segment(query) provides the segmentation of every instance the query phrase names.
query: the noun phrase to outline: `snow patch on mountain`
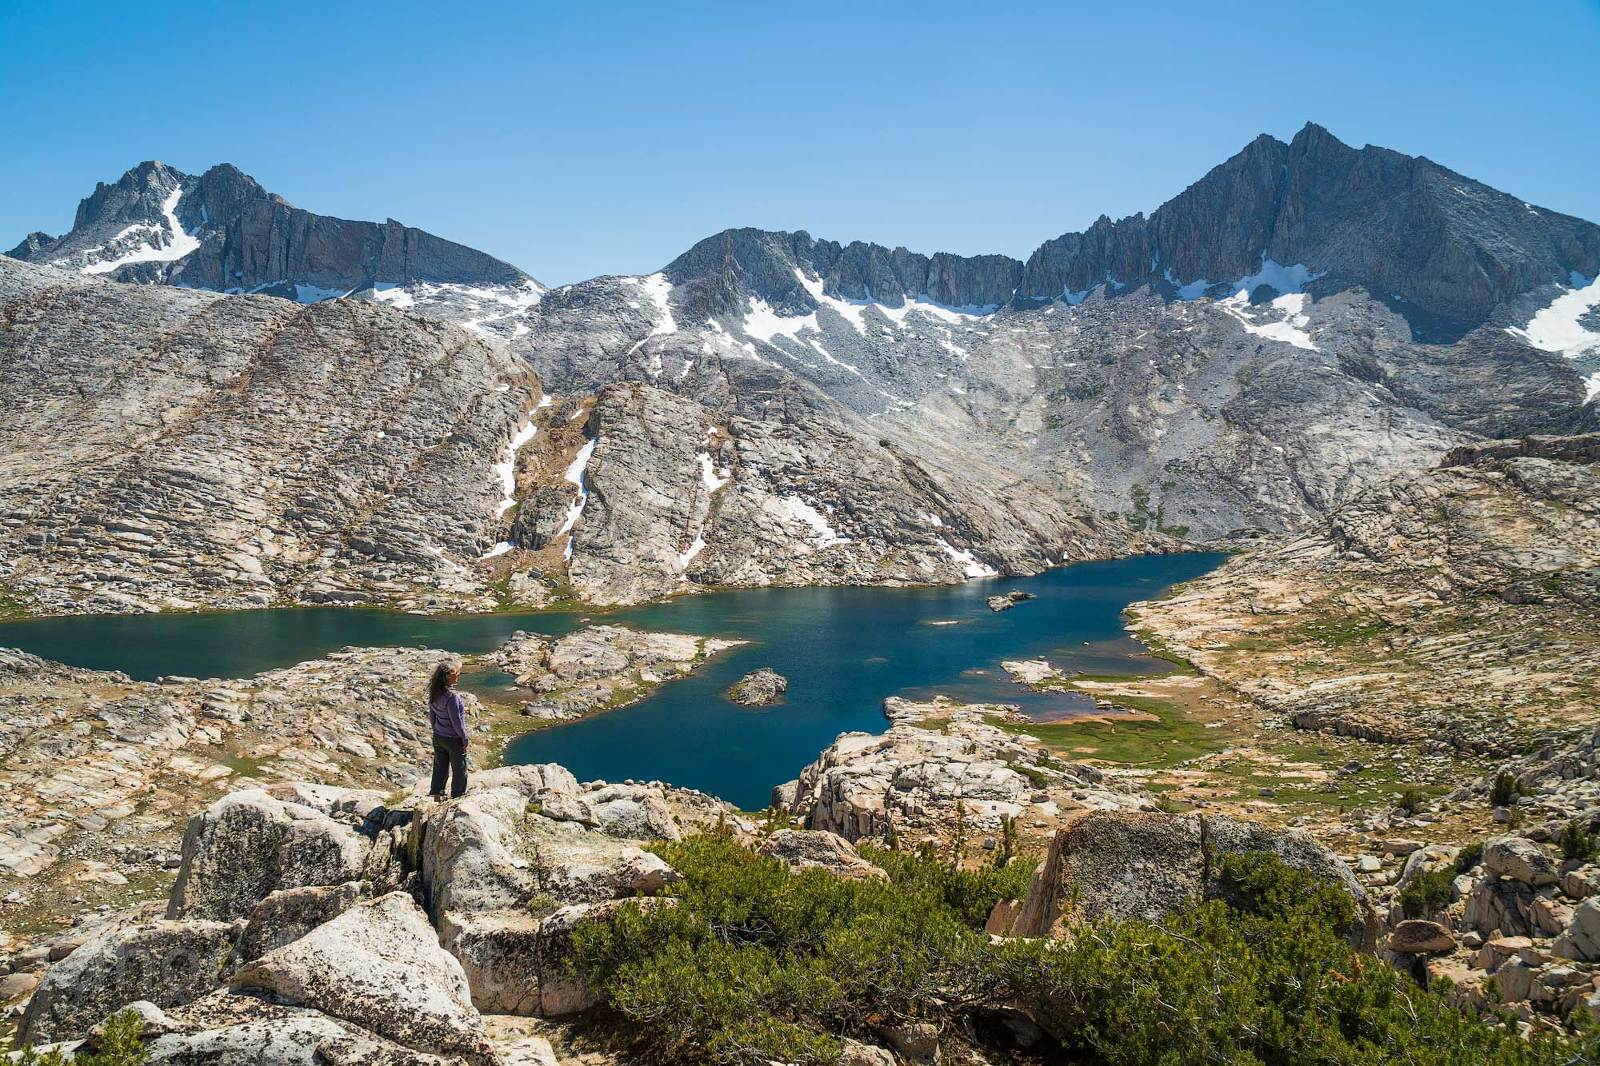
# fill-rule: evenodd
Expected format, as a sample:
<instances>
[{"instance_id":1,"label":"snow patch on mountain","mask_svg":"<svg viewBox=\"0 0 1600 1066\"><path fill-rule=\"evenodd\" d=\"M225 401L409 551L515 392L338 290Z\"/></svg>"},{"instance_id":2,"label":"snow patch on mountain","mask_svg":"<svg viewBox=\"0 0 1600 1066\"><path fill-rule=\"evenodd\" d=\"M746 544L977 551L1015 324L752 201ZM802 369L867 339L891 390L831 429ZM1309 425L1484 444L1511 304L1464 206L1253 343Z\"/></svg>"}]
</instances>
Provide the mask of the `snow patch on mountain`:
<instances>
[{"instance_id":1,"label":"snow patch on mountain","mask_svg":"<svg viewBox=\"0 0 1600 1066\"><path fill-rule=\"evenodd\" d=\"M727 484L731 477L731 472L725 470L717 471L709 454L705 452L699 452L696 457L700 468L700 478L703 486L708 492L713 494Z\"/></svg>"},{"instance_id":2,"label":"snow patch on mountain","mask_svg":"<svg viewBox=\"0 0 1600 1066\"><path fill-rule=\"evenodd\" d=\"M500 501L496 514L498 518L517 504L514 497L515 485L515 465L518 452L535 436L538 427L530 420L518 430L508 445L503 462L494 464L491 469L501 485L504 498Z\"/></svg>"},{"instance_id":3,"label":"snow patch on mountain","mask_svg":"<svg viewBox=\"0 0 1600 1066\"><path fill-rule=\"evenodd\" d=\"M125 238L142 229L150 231L149 242L112 259L92 263L81 268L83 274L97 274L108 273L128 264L148 262L171 262L188 255L200 247L200 240L186 231L175 215L183 193L181 185L174 188L163 203L161 209L166 231L159 226L149 223L137 223L126 228L117 235L112 244ZM83 254L95 255L104 249L97 249Z\"/></svg>"},{"instance_id":4,"label":"snow patch on mountain","mask_svg":"<svg viewBox=\"0 0 1600 1066\"><path fill-rule=\"evenodd\" d=\"M1586 327L1582 320L1600 305L1600 277L1591 280L1573 272L1571 288L1557 296L1548 306L1538 311L1523 329L1509 328L1506 332L1520 337L1536 348L1574 358L1600 355L1600 332ZM1590 378L1590 396L1595 394L1595 378Z\"/></svg>"},{"instance_id":5,"label":"snow patch on mountain","mask_svg":"<svg viewBox=\"0 0 1600 1066\"><path fill-rule=\"evenodd\" d=\"M937 542L944 551L956 562L962 565L965 576L970 578L998 577L998 571L977 559L969 549L957 549L942 537L937 537Z\"/></svg>"},{"instance_id":6,"label":"snow patch on mountain","mask_svg":"<svg viewBox=\"0 0 1600 1066\"><path fill-rule=\"evenodd\" d=\"M850 538L840 536L833 528L824 515L798 495L777 498L778 512L785 517L803 524L811 530L819 548L826 548L851 543Z\"/></svg>"},{"instance_id":7,"label":"snow patch on mountain","mask_svg":"<svg viewBox=\"0 0 1600 1066\"><path fill-rule=\"evenodd\" d=\"M1246 296L1262 285L1267 285L1281 294L1299 293L1311 282L1323 276L1326 272L1313 272L1304 262L1285 266L1263 255L1261 267L1257 272L1239 279L1232 287L1236 292L1243 291Z\"/></svg>"},{"instance_id":8,"label":"snow patch on mountain","mask_svg":"<svg viewBox=\"0 0 1600 1066\"><path fill-rule=\"evenodd\" d=\"M1248 300L1248 290L1241 289L1232 296L1218 302L1218 306L1241 323L1246 331L1254 335L1313 351L1318 350L1306 328L1310 320L1304 312L1305 293L1288 293L1275 298L1268 306L1282 314L1283 318L1277 321L1260 322L1257 316L1263 313L1250 307Z\"/></svg>"}]
</instances>

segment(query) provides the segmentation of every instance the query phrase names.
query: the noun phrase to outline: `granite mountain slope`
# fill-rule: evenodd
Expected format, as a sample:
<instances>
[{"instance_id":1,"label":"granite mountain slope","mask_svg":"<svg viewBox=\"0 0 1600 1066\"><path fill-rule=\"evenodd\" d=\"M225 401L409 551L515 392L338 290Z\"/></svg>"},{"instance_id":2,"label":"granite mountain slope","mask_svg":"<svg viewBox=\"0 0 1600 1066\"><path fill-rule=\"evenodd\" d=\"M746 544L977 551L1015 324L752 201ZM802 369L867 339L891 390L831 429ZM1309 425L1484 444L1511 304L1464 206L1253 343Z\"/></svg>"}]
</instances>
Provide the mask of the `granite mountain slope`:
<instances>
[{"instance_id":1,"label":"granite mountain slope","mask_svg":"<svg viewBox=\"0 0 1600 1066\"><path fill-rule=\"evenodd\" d=\"M263 231L249 219L296 217L325 245L268 242L248 257L262 294L357 297L465 326L518 356L560 400L510 415L518 449L496 466L500 500L446 556L514 598L540 600L558 588L599 603L633 602L697 583L950 580L1174 543L1296 528L1477 438L1593 431L1600 383L1600 236L1594 225L1527 205L1424 160L1369 146L1358 151L1311 125L1287 144L1264 136L1153 213L1051 240L1031 257L933 255L747 228L708 237L654 275L598 278L546 292L506 264L410 230L384 241L385 229L297 213L228 166L194 178L148 163L85 200L72 234L30 238L13 253L126 279L231 289L229 271ZM313 260L339 269L286 287L275 284ZM369 321L321 310L329 325ZM361 587L383 586L382 566Z\"/></svg>"},{"instance_id":2,"label":"granite mountain slope","mask_svg":"<svg viewBox=\"0 0 1600 1066\"><path fill-rule=\"evenodd\" d=\"M257 606L301 602L379 602L414 609L542 603L565 591L595 603L634 602L706 583L740 584L941 581L1168 546L1171 541L1098 520L955 450L910 452L802 382L778 383L767 418L720 412L638 383L555 401L509 349L435 320L356 300L312 304L125 284L0 260L0 391L12 399L0 471L0 517L9 531L0 576L19 609L54 612Z\"/></svg>"}]
</instances>

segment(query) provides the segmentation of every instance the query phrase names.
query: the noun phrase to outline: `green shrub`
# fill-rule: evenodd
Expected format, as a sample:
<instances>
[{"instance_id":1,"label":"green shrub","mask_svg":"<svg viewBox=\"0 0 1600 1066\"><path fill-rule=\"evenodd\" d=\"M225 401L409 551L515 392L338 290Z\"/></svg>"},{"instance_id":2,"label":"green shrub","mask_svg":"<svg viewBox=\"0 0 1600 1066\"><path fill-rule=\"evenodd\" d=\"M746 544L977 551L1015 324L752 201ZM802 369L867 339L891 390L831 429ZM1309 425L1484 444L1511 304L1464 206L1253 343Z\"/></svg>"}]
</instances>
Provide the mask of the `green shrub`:
<instances>
[{"instance_id":1,"label":"green shrub","mask_svg":"<svg viewBox=\"0 0 1600 1066\"><path fill-rule=\"evenodd\" d=\"M574 936L574 965L596 988L643 1060L694 1063L836 1063L843 1036L865 1037L896 1021L925 1019L956 1029L965 1007L1015 1003L1041 1024L1059 1046L1036 1049L1045 1059L1103 1066L1335 1066L1372 1066L1393 1062L1454 1066L1549 1066L1570 1060L1575 1046L1545 1036L1527 1043L1503 1027L1460 1012L1391 967L1352 950L1346 937L1358 917L1346 894L1264 855L1224 856L1217 865L1221 899L1193 904L1164 922L1100 922L1077 929L1068 941L1010 940L991 946L980 927L995 901L1020 895L1030 864L1013 861L1003 869L953 870L940 856L862 849L890 873L890 881L838 879L820 870L792 871L725 838L702 836L656 849L682 874L675 906L625 907L611 921L580 926Z\"/></svg>"},{"instance_id":2,"label":"green shrub","mask_svg":"<svg viewBox=\"0 0 1600 1066\"><path fill-rule=\"evenodd\" d=\"M1502 770L1496 774L1491 786L1490 799L1491 806L1497 807L1510 806L1520 794L1520 789L1517 776L1508 771Z\"/></svg>"},{"instance_id":3,"label":"green shrub","mask_svg":"<svg viewBox=\"0 0 1600 1066\"><path fill-rule=\"evenodd\" d=\"M1600 841L1595 834L1589 831L1585 823L1577 819L1571 819L1563 826L1558 843L1564 860L1586 862L1594 859L1600 852Z\"/></svg>"},{"instance_id":4,"label":"green shrub","mask_svg":"<svg viewBox=\"0 0 1600 1066\"><path fill-rule=\"evenodd\" d=\"M1457 874L1465 874L1481 862L1485 844L1481 842L1473 842L1463 845L1460 849L1455 861L1454 868Z\"/></svg>"},{"instance_id":5,"label":"green shrub","mask_svg":"<svg viewBox=\"0 0 1600 1066\"><path fill-rule=\"evenodd\" d=\"M1414 787L1408 787L1401 792L1397 798L1395 806L1407 814L1413 816L1424 808L1426 801L1426 796L1422 791Z\"/></svg>"},{"instance_id":6,"label":"green shrub","mask_svg":"<svg viewBox=\"0 0 1600 1066\"><path fill-rule=\"evenodd\" d=\"M1426 918L1448 906L1454 900L1453 881L1457 871L1453 867L1417 875L1400 893L1398 900L1405 917L1415 919Z\"/></svg>"},{"instance_id":7,"label":"green shrub","mask_svg":"<svg viewBox=\"0 0 1600 1066\"><path fill-rule=\"evenodd\" d=\"M1061 947L1037 942L1009 942L997 951L1008 987L1020 1005L1064 1041L1066 1051L1096 1063L1177 1066L1206 1063L1331 1066L1335 1064L1426 1063L1430 1066L1514 1066L1567 1062L1571 1046L1548 1038L1526 1043L1504 1028L1469 1017L1375 958L1355 954L1338 929L1353 917L1350 902L1339 893L1267 856L1228 856L1221 872L1232 897L1254 901L1240 906L1215 901L1198 904L1160 924L1135 921L1090 925Z\"/></svg>"},{"instance_id":8,"label":"green shrub","mask_svg":"<svg viewBox=\"0 0 1600 1066\"><path fill-rule=\"evenodd\" d=\"M139 1038L144 1025L142 1019L132 1011L123 1011L107 1019L96 1051L68 1055L56 1050L41 1053L31 1048L22 1049L11 1058L12 1066L141 1066L148 1061L148 1055Z\"/></svg>"}]
</instances>

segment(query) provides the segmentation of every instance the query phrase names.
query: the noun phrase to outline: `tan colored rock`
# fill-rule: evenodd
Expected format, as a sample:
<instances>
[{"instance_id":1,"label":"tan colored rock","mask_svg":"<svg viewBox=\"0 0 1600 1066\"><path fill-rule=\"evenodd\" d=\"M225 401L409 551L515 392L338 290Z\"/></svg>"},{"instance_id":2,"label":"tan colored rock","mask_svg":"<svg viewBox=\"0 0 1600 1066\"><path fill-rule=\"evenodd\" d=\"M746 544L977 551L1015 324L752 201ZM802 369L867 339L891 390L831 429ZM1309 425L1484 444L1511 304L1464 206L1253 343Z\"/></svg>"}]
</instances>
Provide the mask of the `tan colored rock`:
<instances>
[{"instance_id":1,"label":"tan colored rock","mask_svg":"<svg viewBox=\"0 0 1600 1066\"><path fill-rule=\"evenodd\" d=\"M1456 942L1448 929L1438 923L1424 920L1404 920L1390 933L1387 943L1388 949L1394 953L1424 955L1445 954L1455 950Z\"/></svg>"},{"instance_id":2,"label":"tan colored rock","mask_svg":"<svg viewBox=\"0 0 1600 1066\"><path fill-rule=\"evenodd\" d=\"M1350 894L1364 920L1359 940L1370 946L1375 941L1377 925L1367 894L1343 862L1304 833L1221 817L1122 812L1085 812L1057 832L1009 934L1019 936L1064 936L1077 924L1105 919L1160 919L1189 903L1220 896L1224 889L1215 878L1216 865L1225 853L1267 851L1290 865Z\"/></svg>"},{"instance_id":3,"label":"tan colored rock","mask_svg":"<svg viewBox=\"0 0 1600 1066\"><path fill-rule=\"evenodd\" d=\"M836 876L855 879L869 878L887 880L887 873L861 856L851 844L836 834L823 831L785 829L775 831L756 847L759 854L776 859L794 870L813 868L822 869Z\"/></svg>"}]
</instances>

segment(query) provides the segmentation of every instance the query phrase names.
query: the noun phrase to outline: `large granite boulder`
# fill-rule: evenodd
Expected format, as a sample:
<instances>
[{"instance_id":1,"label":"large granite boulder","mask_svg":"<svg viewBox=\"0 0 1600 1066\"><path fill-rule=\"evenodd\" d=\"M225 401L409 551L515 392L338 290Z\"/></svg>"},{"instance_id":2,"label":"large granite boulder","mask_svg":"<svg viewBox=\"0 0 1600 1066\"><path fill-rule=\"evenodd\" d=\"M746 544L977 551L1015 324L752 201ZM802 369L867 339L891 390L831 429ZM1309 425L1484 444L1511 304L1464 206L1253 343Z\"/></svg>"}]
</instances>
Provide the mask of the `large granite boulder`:
<instances>
[{"instance_id":1,"label":"large granite boulder","mask_svg":"<svg viewBox=\"0 0 1600 1066\"><path fill-rule=\"evenodd\" d=\"M19 1035L24 1045L82 1037L100 1019L131 1001L148 1000L162 1007L176 1006L209 993L220 984L234 945L235 926L201 919L177 921L162 920L113 930L82 944L51 967L37 987L22 1020Z\"/></svg>"},{"instance_id":2,"label":"large granite boulder","mask_svg":"<svg viewBox=\"0 0 1600 1066\"><path fill-rule=\"evenodd\" d=\"M884 870L862 857L850 843L835 833L823 831L784 829L771 834L756 848L759 854L778 860L794 870L813 868L823 869L836 876L855 879L871 878L888 879Z\"/></svg>"},{"instance_id":3,"label":"large granite boulder","mask_svg":"<svg viewBox=\"0 0 1600 1066\"><path fill-rule=\"evenodd\" d=\"M1226 890L1217 877L1218 863L1226 853L1269 852L1290 865L1348 893L1357 906L1363 925L1359 938L1365 947L1374 947L1379 927L1366 893L1342 861L1306 834L1223 817L1106 811L1082 814L1059 830L1008 933L1020 936L1068 936L1076 925L1104 919L1158 920L1195 901L1222 897Z\"/></svg>"},{"instance_id":4,"label":"large granite boulder","mask_svg":"<svg viewBox=\"0 0 1600 1066\"><path fill-rule=\"evenodd\" d=\"M1558 882L1559 874L1556 862L1547 850L1536 842L1520 836L1503 836L1492 839L1485 844L1482 859L1485 869L1491 874L1501 879L1514 881L1534 888Z\"/></svg>"},{"instance_id":5,"label":"large granite boulder","mask_svg":"<svg viewBox=\"0 0 1600 1066\"><path fill-rule=\"evenodd\" d=\"M303 937L239 968L229 983L234 990L265 994L281 1004L306 1007L367 1030L395 1043L431 1054L457 1057L469 1063L491 1063L495 1060L482 1019L472 1004L466 978L457 960L441 948L426 915L407 894L397 892L357 905Z\"/></svg>"},{"instance_id":6,"label":"large granite boulder","mask_svg":"<svg viewBox=\"0 0 1600 1066\"><path fill-rule=\"evenodd\" d=\"M346 824L301 803L276 799L264 790L254 789L229 794L192 818L184 835L182 863L168 908L169 919L194 917L227 920L249 914L256 904L276 890L303 886L334 885L363 878L372 855L372 842Z\"/></svg>"}]
</instances>

